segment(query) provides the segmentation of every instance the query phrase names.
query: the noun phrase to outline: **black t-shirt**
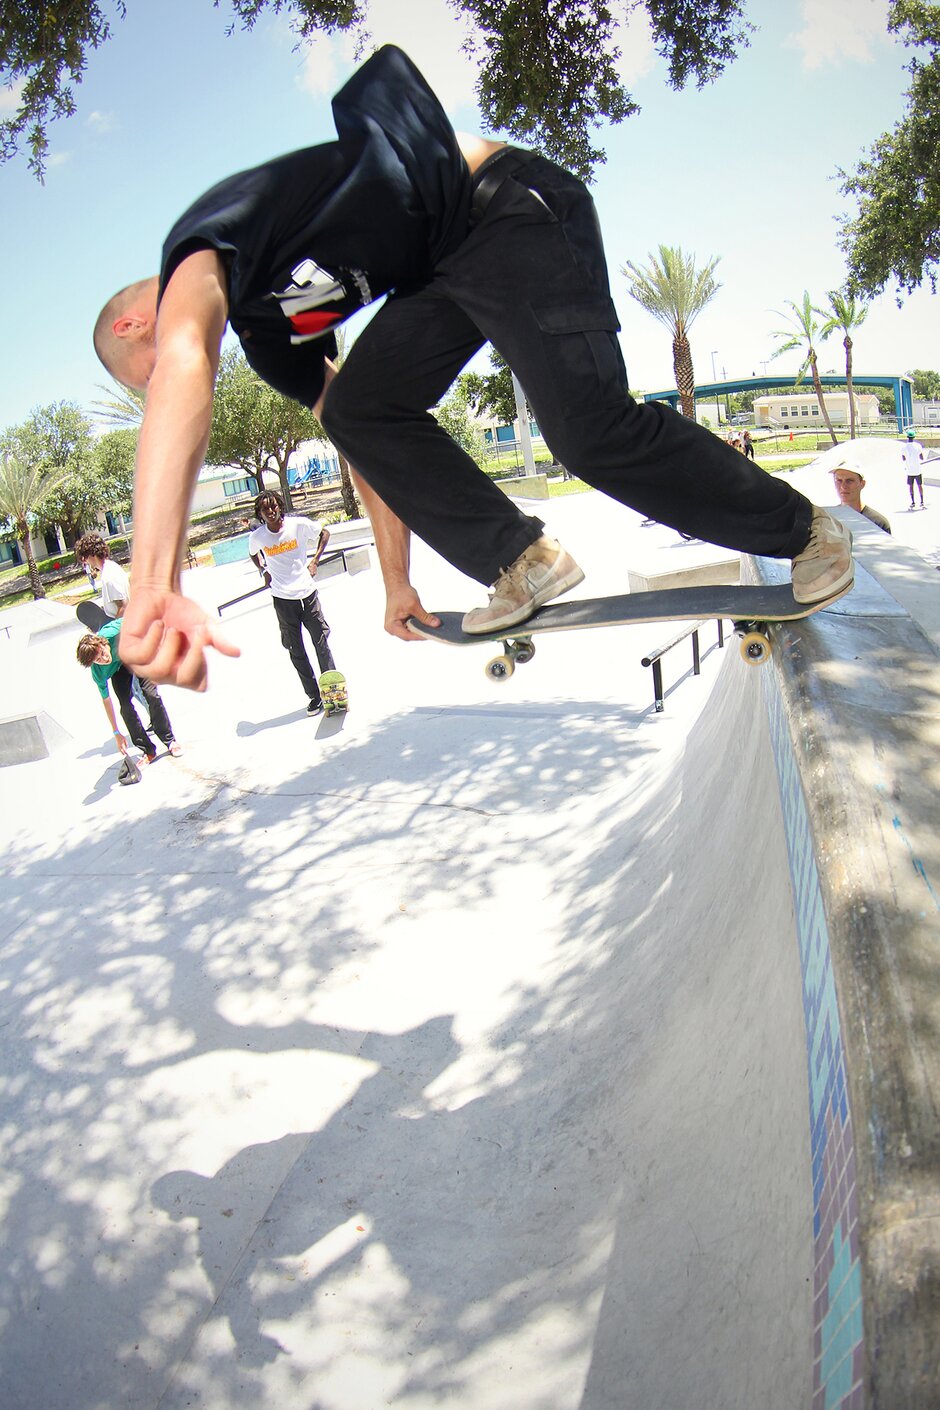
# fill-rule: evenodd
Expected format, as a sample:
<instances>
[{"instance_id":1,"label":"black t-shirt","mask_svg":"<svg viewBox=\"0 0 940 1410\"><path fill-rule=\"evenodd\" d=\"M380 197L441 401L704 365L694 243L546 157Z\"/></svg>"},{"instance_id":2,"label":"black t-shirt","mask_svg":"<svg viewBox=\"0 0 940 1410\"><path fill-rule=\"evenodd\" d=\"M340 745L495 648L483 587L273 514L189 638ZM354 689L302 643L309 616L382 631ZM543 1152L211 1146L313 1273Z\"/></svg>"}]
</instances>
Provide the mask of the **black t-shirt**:
<instances>
[{"instance_id":1,"label":"black t-shirt","mask_svg":"<svg viewBox=\"0 0 940 1410\"><path fill-rule=\"evenodd\" d=\"M391 291L420 285L467 234L470 205L470 175L442 106L405 53L386 45L358 70L332 101L338 141L304 149L227 178L198 199L175 224L163 247L159 295L180 261L195 250L212 247L220 253L227 269L230 323L241 341L248 362L273 388L312 407L323 389L323 357L336 354L332 329L362 306Z\"/></svg>"}]
</instances>

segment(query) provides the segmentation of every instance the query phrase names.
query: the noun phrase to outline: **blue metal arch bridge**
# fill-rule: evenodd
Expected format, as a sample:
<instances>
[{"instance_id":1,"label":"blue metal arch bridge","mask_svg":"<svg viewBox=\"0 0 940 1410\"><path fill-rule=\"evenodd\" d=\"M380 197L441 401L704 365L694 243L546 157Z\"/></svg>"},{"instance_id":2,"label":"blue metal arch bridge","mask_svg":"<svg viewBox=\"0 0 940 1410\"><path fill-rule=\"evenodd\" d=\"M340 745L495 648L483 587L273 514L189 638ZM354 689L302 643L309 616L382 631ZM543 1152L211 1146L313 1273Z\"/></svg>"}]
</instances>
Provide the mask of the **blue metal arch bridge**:
<instances>
[{"instance_id":1,"label":"blue metal arch bridge","mask_svg":"<svg viewBox=\"0 0 940 1410\"><path fill-rule=\"evenodd\" d=\"M697 384L695 390L696 400L708 400L728 394L744 392L761 392L780 389L789 392L813 392L812 383L805 380L797 384L791 376L771 377L765 376L751 377ZM911 378L903 374L867 374L853 372L853 384L865 386L883 386L891 389L894 395L898 430L902 431L913 422L913 383ZM644 401L663 400L678 409L680 398L677 388L645 394ZM846 387L845 375L821 374L819 379L823 387Z\"/></svg>"}]
</instances>

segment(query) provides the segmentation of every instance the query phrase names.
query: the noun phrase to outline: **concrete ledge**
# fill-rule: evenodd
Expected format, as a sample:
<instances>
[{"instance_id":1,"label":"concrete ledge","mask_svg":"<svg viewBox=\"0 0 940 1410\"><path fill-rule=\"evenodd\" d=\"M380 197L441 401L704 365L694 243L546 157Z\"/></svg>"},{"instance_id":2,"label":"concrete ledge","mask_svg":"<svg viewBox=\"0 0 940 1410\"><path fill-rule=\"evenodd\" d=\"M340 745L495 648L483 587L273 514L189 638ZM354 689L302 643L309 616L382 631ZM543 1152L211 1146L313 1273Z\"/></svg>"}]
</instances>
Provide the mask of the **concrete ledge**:
<instances>
[{"instance_id":1,"label":"concrete ledge","mask_svg":"<svg viewBox=\"0 0 940 1410\"><path fill-rule=\"evenodd\" d=\"M644 572L638 569L628 569L629 592L639 592L683 587L734 584L740 582L740 560L736 554L733 559L688 565L684 567L665 571Z\"/></svg>"},{"instance_id":2,"label":"concrete ledge","mask_svg":"<svg viewBox=\"0 0 940 1410\"><path fill-rule=\"evenodd\" d=\"M543 473L534 474L495 481L499 488L510 497L538 500L547 500L549 496L548 482L547 475Z\"/></svg>"},{"instance_id":3,"label":"concrete ledge","mask_svg":"<svg viewBox=\"0 0 940 1410\"><path fill-rule=\"evenodd\" d=\"M815 1405L934 1410L937 1403L937 1348L940 1343L940 949L940 851L936 802L940 780L940 654L892 594L860 567L855 590L840 602L807 620L776 627L773 665L762 674L784 811L803 972L814 1188L815 1286ZM778 581L789 565L745 559L755 581Z\"/></svg>"},{"instance_id":4,"label":"concrete ledge","mask_svg":"<svg viewBox=\"0 0 940 1410\"><path fill-rule=\"evenodd\" d=\"M213 544L211 550L213 566L220 566L249 558L248 544L250 535L246 533Z\"/></svg>"},{"instance_id":5,"label":"concrete ledge","mask_svg":"<svg viewBox=\"0 0 940 1410\"><path fill-rule=\"evenodd\" d=\"M44 710L0 720L0 768L45 759L56 749L71 740L71 736Z\"/></svg>"}]
</instances>

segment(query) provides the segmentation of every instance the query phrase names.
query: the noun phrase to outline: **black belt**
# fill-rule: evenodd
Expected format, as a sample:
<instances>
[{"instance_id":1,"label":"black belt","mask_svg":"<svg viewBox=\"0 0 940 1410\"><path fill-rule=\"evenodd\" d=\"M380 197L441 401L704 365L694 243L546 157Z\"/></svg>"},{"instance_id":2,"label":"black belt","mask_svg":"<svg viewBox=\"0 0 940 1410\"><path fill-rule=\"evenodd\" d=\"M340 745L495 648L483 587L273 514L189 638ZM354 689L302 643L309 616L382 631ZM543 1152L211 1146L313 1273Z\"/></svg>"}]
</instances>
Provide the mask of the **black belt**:
<instances>
[{"instance_id":1,"label":"black belt","mask_svg":"<svg viewBox=\"0 0 940 1410\"><path fill-rule=\"evenodd\" d=\"M519 169L535 158L537 154L518 147L505 146L485 160L477 169L472 178L472 191L471 208L472 218L477 221L482 217L491 200L503 183Z\"/></svg>"}]
</instances>

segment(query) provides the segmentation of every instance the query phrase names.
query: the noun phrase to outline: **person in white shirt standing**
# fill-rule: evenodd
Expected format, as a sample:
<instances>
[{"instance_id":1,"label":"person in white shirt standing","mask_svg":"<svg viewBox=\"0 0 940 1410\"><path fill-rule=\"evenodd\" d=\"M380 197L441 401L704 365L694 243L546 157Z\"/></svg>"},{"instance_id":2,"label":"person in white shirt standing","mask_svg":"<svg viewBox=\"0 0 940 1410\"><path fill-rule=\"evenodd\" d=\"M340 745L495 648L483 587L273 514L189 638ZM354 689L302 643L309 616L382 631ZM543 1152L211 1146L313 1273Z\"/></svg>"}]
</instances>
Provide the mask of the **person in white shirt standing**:
<instances>
[{"instance_id":1,"label":"person in white shirt standing","mask_svg":"<svg viewBox=\"0 0 940 1410\"><path fill-rule=\"evenodd\" d=\"M924 453L922 445L917 441L913 428L909 428L906 433L906 441L901 448L907 477L907 482L910 495L911 509L915 509L915 485L919 491L920 507L925 508L923 485L923 476L921 465L924 459Z\"/></svg>"},{"instance_id":2,"label":"person in white shirt standing","mask_svg":"<svg viewBox=\"0 0 940 1410\"><path fill-rule=\"evenodd\" d=\"M122 618L131 591L127 572L111 558L109 545L100 533L88 532L79 539L74 548L75 557L93 578L96 592L100 595L102 608L109 619Z\"/></svg>"},{"instance_id":3,"label":"person in white shirt standing","mask_svg":"<svg viewBox=\"0 0 940 1410\"><path fill-rule=\"evenodd\" d=\"M303 642L302 628L306 627L314 646L321 673L337 669L327 641L329 628L321 608L317 591L312 585L320 558L329 539L329 531L317 521L286 514L284 500L278 492L268 491L259 495L255 502L255 516L261 523L249 536L249 554L271 591L282 642L308 696L307 714L314 715L322 709L319 687ZM310 545L315 545L312 557L307 558Z\"/></svg>"}]
</instances>

